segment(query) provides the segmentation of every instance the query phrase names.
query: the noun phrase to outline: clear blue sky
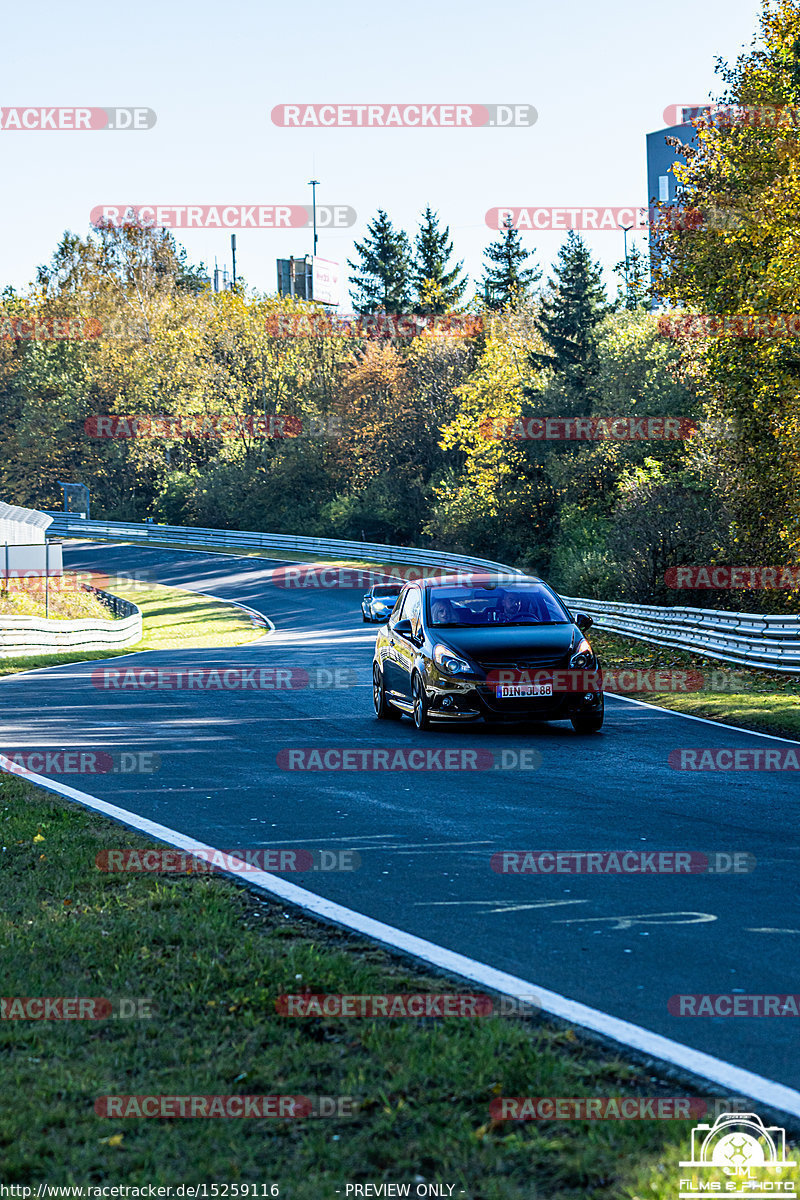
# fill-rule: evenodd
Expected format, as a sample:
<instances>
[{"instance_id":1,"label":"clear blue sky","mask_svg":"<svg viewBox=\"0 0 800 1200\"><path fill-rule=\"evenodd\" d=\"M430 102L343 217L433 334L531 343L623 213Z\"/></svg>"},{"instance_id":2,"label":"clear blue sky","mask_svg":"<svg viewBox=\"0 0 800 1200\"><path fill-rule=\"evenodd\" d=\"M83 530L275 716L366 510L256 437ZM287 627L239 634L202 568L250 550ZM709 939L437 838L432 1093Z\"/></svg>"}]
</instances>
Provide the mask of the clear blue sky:
<instances>
[{"instance_id":1,"label":"clear blue sky","mask_svg":"<svg viewBox=\"0 0 800 1200\"><path fill-rule=\"evenodd\" d=\"M719 90L714 58L734 59L753 39L760 7L756 0L671 0L667 5L625 0L603 4L593 0L506 0L496 7L473 0L437 0L429 5L308 0L280 4L241 0L92 5L41 0L33 6L10 5L3 16L1 105L141 105L157 110L157 126L145 132L0 132L0 285L25 286L68 229L85 236L91 208L100 203L309 204L311 177L321 180L317 201L351 205L359 215L354 229L320 236L319 254L343 263L379 206L412 235L426 203L441 212L473 281L482 273L482 251L494 235L485 225L485 210L498 205L646 205L645 134L661 127L667 104L701 102ZM276 103L320 102L529 103L538 108L538 122L529 129L288 129L273 127L269 113ZM275 258L311 252L311 231L238 230L238 270L257 288L275 291ZM194 261L230 263L229 231L176 231ZM622 258L622 234L604 232L586 235L593 253L608 267ZM540 265L549 268L564 234L522 234Z\"/></svg>"}]
</instances>

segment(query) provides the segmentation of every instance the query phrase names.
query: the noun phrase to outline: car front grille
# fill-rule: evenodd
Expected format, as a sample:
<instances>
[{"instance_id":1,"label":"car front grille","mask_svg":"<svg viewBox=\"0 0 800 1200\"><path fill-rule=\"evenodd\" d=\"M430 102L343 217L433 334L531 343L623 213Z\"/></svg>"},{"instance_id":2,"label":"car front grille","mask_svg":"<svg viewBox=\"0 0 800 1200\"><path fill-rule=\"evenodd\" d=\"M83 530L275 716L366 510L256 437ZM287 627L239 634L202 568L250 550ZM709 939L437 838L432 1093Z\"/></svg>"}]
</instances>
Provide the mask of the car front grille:
<instances>
[{"instance_id":1,"label":"car front grille","mask_svg":"<svg viewBox=\"0 0 800 1200\"><path fill-rule=\"evenodd\" d=\"M481 660L477 663L483 670L488 671L500 669L516 669L529 671L568 666L569 656L561 654L556 656L542 656L534 658L526 657L515 658L511 657L501 661L491 661Z\"/></svg>"}]
</instances>

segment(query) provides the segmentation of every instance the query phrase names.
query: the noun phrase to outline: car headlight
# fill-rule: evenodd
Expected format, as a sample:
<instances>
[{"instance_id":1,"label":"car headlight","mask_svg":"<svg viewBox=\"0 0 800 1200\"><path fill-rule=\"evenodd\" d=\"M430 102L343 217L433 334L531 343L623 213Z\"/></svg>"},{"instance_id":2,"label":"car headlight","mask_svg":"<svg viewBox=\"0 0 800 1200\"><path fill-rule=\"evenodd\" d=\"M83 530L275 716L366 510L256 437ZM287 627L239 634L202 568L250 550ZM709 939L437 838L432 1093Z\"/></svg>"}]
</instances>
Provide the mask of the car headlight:
<instances>
[{"instance_id":1,"label":"car headlight","mask_svg":"<svg viewBox=\"0 0 800 1200\"><path fill-rule=\"evenodd\" d=\"M444 644L439 643L435 646L433 654L434 660L438 667L447 674L452 675L473 673L473 669L469 663Z\"/></svg>"},{"instance_id":2,"label":"car headlight","mask_svg":"<svg viewBox=\"0 0 800 1200\"><path fill-rule=\"evenodd\" d=\"M581 640L575 652L570 660L570 668L577 669L586 669L594 666L594 655L591 645L584 636Z\"/></svg>"}]
</instances>

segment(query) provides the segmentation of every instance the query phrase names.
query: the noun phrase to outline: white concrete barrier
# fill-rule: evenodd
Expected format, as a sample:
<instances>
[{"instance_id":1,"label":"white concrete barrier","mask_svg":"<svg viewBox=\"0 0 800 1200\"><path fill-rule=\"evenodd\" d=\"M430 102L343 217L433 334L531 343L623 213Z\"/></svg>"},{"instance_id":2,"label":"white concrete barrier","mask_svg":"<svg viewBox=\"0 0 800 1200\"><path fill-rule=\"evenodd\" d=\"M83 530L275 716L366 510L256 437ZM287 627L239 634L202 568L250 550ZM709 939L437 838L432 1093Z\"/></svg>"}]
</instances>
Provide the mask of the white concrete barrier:
<instances>
[{"instance_id":1,"label":"white concrete barrier","mask_svg":"<svg viewBox=\"0 0 800 1200\"><path fill-rule=\"evenodd\" d=\"M142 613L137 605L97 589L86 587L109 607L109 618L88 618L76 620L58 620L24 616L8 615L0 616L0 658L14 658L45 654L108 649L121 649L137 644L142 638Z\"/></svg>"}]
</instances>

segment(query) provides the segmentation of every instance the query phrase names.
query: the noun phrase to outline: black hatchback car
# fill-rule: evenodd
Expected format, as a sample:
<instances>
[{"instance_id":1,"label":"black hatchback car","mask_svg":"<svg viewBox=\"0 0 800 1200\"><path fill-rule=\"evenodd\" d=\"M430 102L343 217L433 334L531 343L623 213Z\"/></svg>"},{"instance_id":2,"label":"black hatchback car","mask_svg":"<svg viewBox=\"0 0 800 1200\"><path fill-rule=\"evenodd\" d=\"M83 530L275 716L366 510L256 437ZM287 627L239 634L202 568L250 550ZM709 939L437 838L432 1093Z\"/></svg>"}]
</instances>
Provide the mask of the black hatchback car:
<instances>
[{"instance_id":1,"label":"black hatchback car","mask_svg":"<svg viewBox=\"0 0 800 1200\"><path fill-rule=\"evenodd\" d=\"M404 712L412 717L418 730L428 729L433 721L467 722L482 719L492 722L551 721L569 719L577 733L597 732L603 724L604 708L601 666L585 635L593 622L586 613L571 615L557 595L539 578L521 577L496 583L492 577L473 578L467 583L430 579L406 583L386 624L378 632L373 663L373 697L377 718L398 720Z\"/></svg>"}]
</instances>

